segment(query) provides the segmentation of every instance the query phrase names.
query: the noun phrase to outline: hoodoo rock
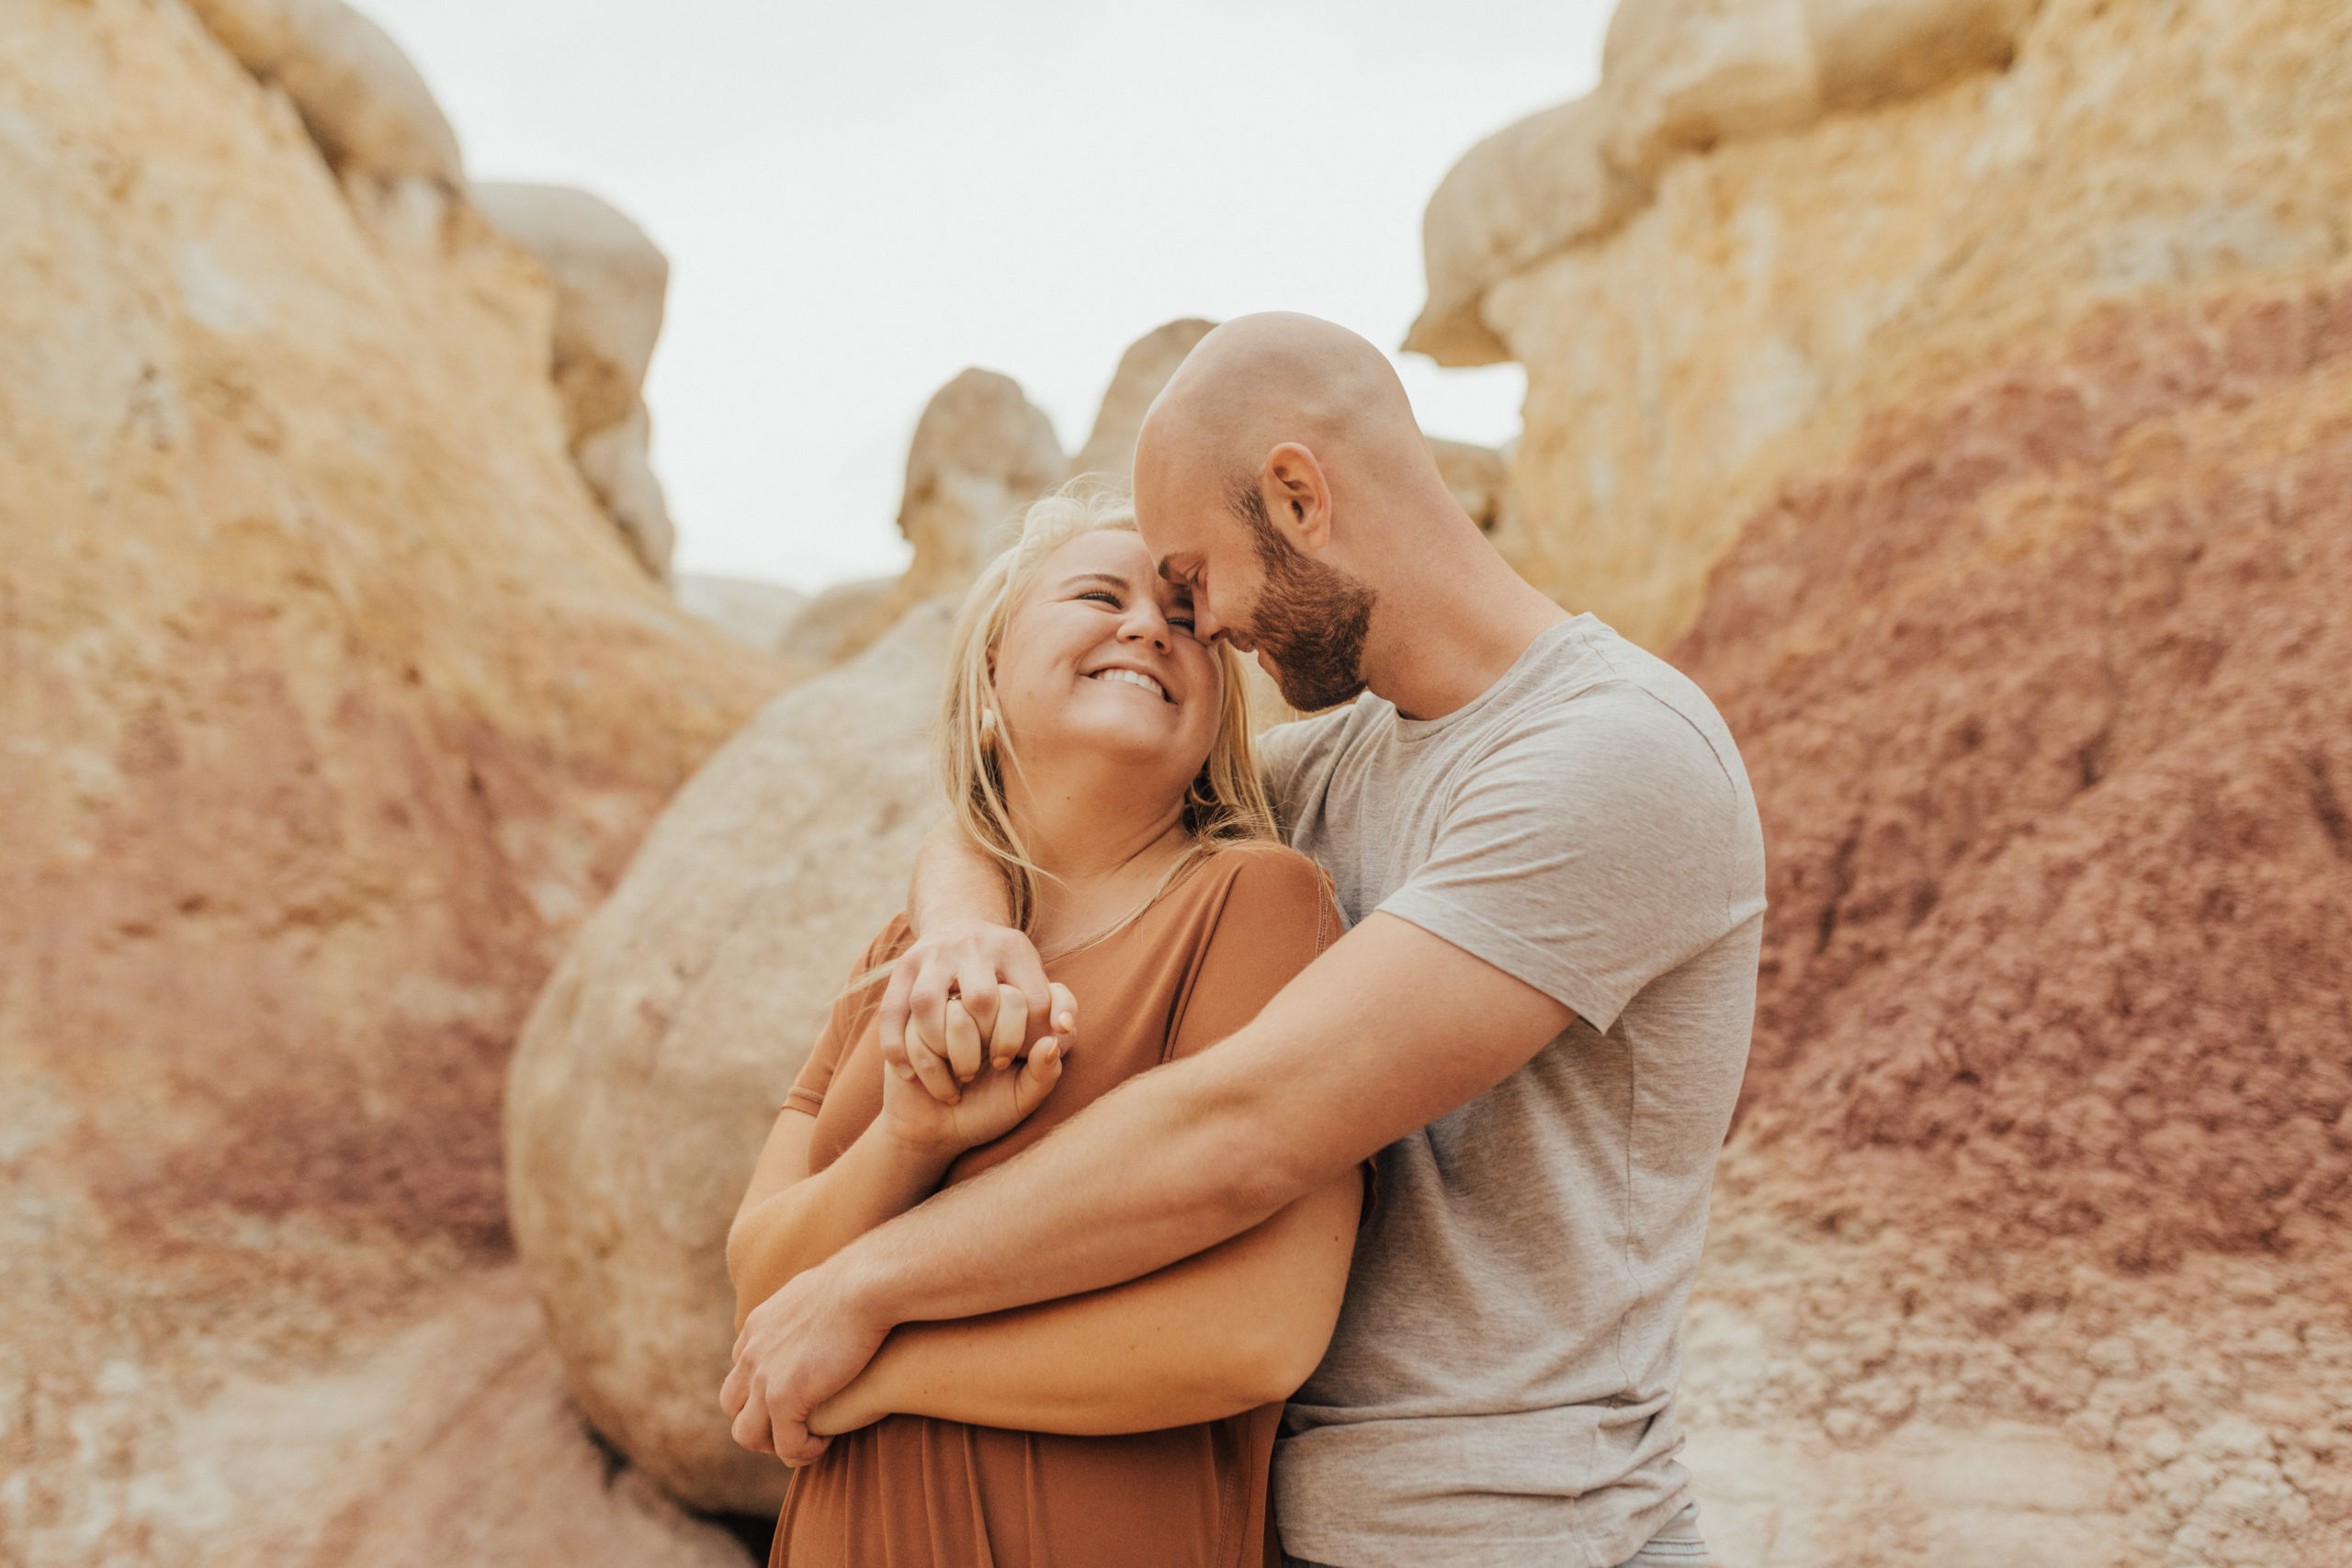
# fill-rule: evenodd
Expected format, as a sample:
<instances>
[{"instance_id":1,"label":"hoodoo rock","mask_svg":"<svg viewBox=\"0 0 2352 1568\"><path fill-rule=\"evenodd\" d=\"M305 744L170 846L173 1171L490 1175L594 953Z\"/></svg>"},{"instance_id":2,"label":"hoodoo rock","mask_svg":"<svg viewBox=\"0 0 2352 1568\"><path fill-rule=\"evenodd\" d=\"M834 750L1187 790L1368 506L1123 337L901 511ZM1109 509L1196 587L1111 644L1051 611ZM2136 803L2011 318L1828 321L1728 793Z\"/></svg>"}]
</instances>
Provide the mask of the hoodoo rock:
<instances>
[{"instance_id":1,"label":"hoodoo rock","mask_svg":"<svg viewBox=\"0 0 2352 1568\"><path fill-rule=\"evenodd\" d=\"M551 372L562 402L574 460L637 555L656 576L666 577L675 536L664 497L648 457L650 424L641 392L663 321L669 265L663 254L628 217L591 193L567 186L486 183L472 187L473 201L495 226L533 253L557 289Z\"/></svg>"},{"instance_id":2,"label":"hoodoo rock","mask_svg":"<svg viewBox=\"0 0 2352 1568\"><path fill-rule=\"evenodd\" d=\"M1629 4L1612 27L1607 71L1592 96L1508 128L1465 155L1430 200L1424 223L1430 302L1410 343L1452 364L1516 358L1530 377L1515 491L1527 521L1510 558L1532 582L1662 649L1699 613L1708 570L1784 478L1837 464L1875 408L2004 360L2020 342L2051 340L2103 301L2141 289L2193 291L2232 280L2303 276L2345 254L2340 215L2352 201L2352 110L2334 85L2352 57L2351 17L2331 0L2192 0L2184 7L2118 6L2089 0L1717 0Z\"/></svg>"},{"instance_id":3,"label":"hoodoo rock","mask_svg":"<svg viewBox=\"0 0 2352 1568\"><path fill-rule=\"evenodd\" d=\"M412 177L432 180L453 191L464 188L462 162L456 135L413 63L379 25L340 0L188 0L192 10L248 71L285 90L322 155L340 173L391 180Z\"/></svg>"},{"instance_id":4,"label":"hoodoo rock","mask_svg":"<svg viewBox=\"0 0 2352 1568\"><path fill-rule=\"evenodd\" d=\"M980 569L1008 539L1004 531L1028 504L1063 481L1067 465L1050 421L1008 376L973 367L963 371L935 392L921 414L908 453L898 527L914 550L908 570L897 579L869 579L836 586L818 595L788 633L782 650L795 660L830 665L852 658L871 645L915 604L934 597L958 598Z\"/></svg>"},{"instance_id":5,"label":"hoodoo rock","mask_svg":"<svg viewBox=\"0 0 2352 1568\"><path fill-rule=\"evenodd\" d=\"M454 1478L539 1454L548 1481L525 1509L604 1521L610 1549L638 1562L705 1562L716 1533L607 1478L526 1325L507 1249L497 1116L508 1051L532 998L671 790L786 680L784 669L680 612L630 558L573 471L548 363L552 299L537 267L454 197L423 249L384 244L293 111L184 6L114 0L9 0L0 48L0 1555L14 1562L296 1564L392 1561L370 1493L435 1497L450 1541L519 1506ZM481 1355L437 1356L447 1325L486 1323ZM390 160L389 144L355 136L342 156ZM494 1387L514 1422L481 1414Z\"/></svg>"},{"instance_id":6,"label":"hoodoo rock","mask_svg":"<svg viewBox=\"0 0 2352 1568\"><path fill-rule=\"evenodd\" d=\"M787 1476L776 1461L736 1448L716 1402L735 1333L724 1252L728 1226L784 1096L864 945L902 903L916 847L937 810L929 749L950 617L944 604L921 605L860 658L778 698L701 770L659 819L617 889L587 925L534 1010L514 1060L505 1103L508 1182L515 1237L577 1399L601 1432L673 1495L707 1509L774 1510Z\"/></svg>"},{"instance_id":7,"label":"hoodoo rock","mask_svg":"<svg viewBox=\"0 0 2352 1568\"><path fill-rule=\"evenodd\" d=\"M1091 475L1123 489L1132 487L1135 448L1145 418L1152 403L1193 347L1216 324L1195 317L1167 321L1130 344L1122 355L1085 445L1069 465L1072 477Z\"/></svg>"}]
</instances>

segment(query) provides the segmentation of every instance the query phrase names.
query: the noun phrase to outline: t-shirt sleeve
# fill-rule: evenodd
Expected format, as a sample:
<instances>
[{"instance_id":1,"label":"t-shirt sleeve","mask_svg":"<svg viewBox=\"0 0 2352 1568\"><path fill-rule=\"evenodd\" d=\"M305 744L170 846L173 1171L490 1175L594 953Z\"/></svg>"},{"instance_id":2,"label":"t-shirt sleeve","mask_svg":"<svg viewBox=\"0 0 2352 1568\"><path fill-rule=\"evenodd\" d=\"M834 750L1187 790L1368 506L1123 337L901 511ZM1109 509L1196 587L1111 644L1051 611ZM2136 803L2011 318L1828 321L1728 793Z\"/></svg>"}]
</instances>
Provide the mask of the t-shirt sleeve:
<instances>
[{"instance_id":1,"label":"t-shirt sleeve","mask_svg":"<svg viewBox=\"0 0 2352 1568\"><path fill-rule=\"evenodd\" d=\"M1466 769L1453 785L1430 857L1381 907L1561 1001L1594 1028L1605 1032L1643 987L1721 937L1735 923L1724 872L1736 818L1736 791L1711 745L1679 714L1638 687L1618 686L1586 694L1558 712L1536 716Z\"/></svg>"},{"instance_id":2,"label":"t-shirt sleeve","mask_svg":"<svg viewBox=\"0 0 2352 1568\"><path fill-rule=\"evenodd\" d=\"M817 1115L839 1064L877 1009L887 982L877 978L836 998L807 1061L786 1094L783 1108ZM850 980L857 980L895 958L908 945L910 931L904 916L895 917L873 941L852 971Z\"/></svg>"},{"instance_id":3,"label":"t-shirt sleeve","mask_svg":"<svg viewBox=\"0 0 2352 1568\"><path fill-rule=\"evenodd\" d=\"M1203 1050L1248 1024L1271 998L1338 937L1342 925L1319 867L1303 854L1270 848L1225 851L1245 858L1231 878L1190 985L1169 1051L1172 1059Z\"/></svg>"}]
</instances>

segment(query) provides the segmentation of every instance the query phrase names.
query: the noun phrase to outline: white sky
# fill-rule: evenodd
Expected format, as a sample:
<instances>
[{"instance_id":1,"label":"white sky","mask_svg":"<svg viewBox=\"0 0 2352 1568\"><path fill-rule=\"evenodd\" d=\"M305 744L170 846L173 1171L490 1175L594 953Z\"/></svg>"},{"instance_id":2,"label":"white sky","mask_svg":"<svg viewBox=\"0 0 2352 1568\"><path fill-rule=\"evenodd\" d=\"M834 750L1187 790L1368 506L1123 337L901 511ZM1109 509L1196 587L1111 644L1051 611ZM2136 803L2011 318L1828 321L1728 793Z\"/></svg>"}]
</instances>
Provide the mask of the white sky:
<instances>
[{"instance_id":1,"label":"white sky","mask_svg":"<svg viewBox=\"0 0 2352 1568\"><path fill-rule=\"evenodd\" d=\"M1058 0L358 0L410 51L455 123L475 177L580 184L630 212L672 258L668 321L649 384L659 468L681 531L680 569L776 579L806 588L899 569L906 553L894 526L907 438L929 394L967 364L1012 375L1076 450L1124 346L1166 319L1294 308L1340 321L1393 349L1420 306L1419 220L1429 192L1470 143L1520 115L1589 89L1611 0L1211 0L1146 6ZM1524 378L1516 366L1447 372L1410 355L1398 361L1426 429L1493 445L1516 433Z\"/></svg>"}]
</instances>

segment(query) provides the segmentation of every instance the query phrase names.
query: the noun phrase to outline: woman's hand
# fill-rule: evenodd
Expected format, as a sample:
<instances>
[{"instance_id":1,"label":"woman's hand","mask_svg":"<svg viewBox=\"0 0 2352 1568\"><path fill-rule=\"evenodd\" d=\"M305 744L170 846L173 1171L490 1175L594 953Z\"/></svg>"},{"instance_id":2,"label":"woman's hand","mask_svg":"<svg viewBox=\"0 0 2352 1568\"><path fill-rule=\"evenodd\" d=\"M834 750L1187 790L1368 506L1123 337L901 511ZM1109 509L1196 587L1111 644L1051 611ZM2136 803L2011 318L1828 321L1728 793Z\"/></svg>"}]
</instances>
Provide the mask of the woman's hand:
<instances>
[{"instance_id":1,"label":"woman's hand","mask_svg":"<svg viewBox=\"0 0 2352 1568\"><path fill-rule=\"evenodd\" d=\"M964 1084L938 1070L920 1075L909 1068L885 1066L881 1126L901 1144L947 1158L1003 1135L1038 1108L1059 1079L1063 1062L1063 1041L1053 1036L1042 1040L1023 1058L996 1066L994 1052L983 1053L978 1030L959 998L947 1003L946 1017L950 1057L959 1068L968 1059L978 1076ZM1019 1029L1020 1010L1001 1007L998 1013L1000 1032Z\"/></svg>"},{"instance_id":2,"label":"woman's hand","mask_svg":"<svg viewBox=\"0 0 2352 1568\"><path fill-rule=\"evenodd\" d=\"M1066 1039L1076 1028L1075 1000L1067 987L1046 981L1038 953L1024 932L983 919L947 920L944 917L927 920L923 933L895 964L878 1012L878 1030L884 1058L895 1071L912 1071L944 1099L952 1099L952 1082L971 1080L978 1060L948 1066L952 1043L947 1033L951 1004L961 995L976 1036L989 1039L993 1065L1004 1066L1032 1040L1050 1033Z\"/></svg>"}]
</instances>

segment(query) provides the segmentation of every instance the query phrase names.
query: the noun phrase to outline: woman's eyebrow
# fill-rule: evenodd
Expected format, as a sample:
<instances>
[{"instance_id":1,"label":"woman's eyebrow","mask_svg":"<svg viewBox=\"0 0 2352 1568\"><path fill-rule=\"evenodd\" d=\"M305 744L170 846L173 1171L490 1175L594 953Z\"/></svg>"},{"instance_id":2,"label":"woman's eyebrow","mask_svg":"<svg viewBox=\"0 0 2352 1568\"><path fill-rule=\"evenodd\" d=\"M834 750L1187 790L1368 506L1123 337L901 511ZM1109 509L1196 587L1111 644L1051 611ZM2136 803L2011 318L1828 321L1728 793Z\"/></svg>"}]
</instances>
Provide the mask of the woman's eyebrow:
<instances>
[{"instance_id":1,"label":"woman's eyebrow","mask_svg":"<svg viewBox=\"0 0 2352 1568\"><path fill-rule=\"evenodd\" d=\"M1092 570L1074 574L1065 581L1065 587L1082 582L1098 581L1113 585L1124 591L1132 592L1128 579L1121 575L1108 571Z\"/></svg>"}]
</instances>

